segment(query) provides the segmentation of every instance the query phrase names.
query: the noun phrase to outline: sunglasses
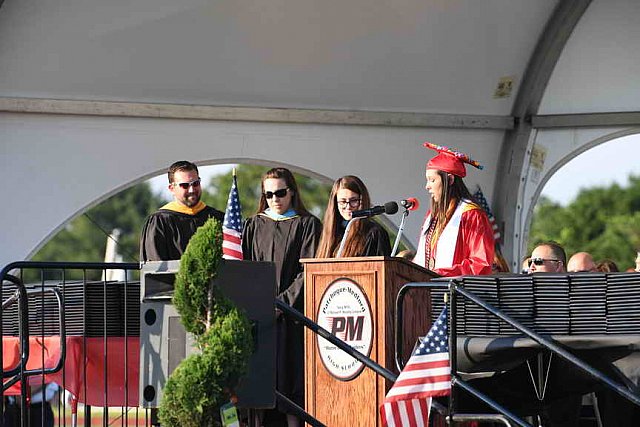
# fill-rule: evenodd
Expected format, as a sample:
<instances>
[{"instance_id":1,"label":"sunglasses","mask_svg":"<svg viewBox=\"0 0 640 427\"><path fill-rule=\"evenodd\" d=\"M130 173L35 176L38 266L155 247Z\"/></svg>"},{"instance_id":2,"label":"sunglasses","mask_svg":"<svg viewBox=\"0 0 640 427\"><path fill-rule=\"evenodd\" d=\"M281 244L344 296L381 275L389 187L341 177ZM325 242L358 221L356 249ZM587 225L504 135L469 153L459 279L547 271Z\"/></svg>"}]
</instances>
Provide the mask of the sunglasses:
<instances>
[{"instance_id":1,"label":"sunglasses","mask_svg":"<svg viewBox=\"0 0 640 427\"><path fill-rule=\"evenodd\" d=\"M274 191L275 192L270 191L266 191L263 195L267 198L265 199L270 199L274 197L275 196L279 198L281 198L285 197L289 188L284 188Z\"/></svg>"},{"instance_id":2,"label":"sunglasses","mask_svg":"<svg viewBox=\"0 0 640 427\"><path fill-rule=\"evenodd\" d=\"M192 187L196 188L200 187L201 180L200 178L190 182L176 183L174 181L173 185L176 187L179 187L186 190Z\"/></svg>"},{"instance_id":3,"label":"sunglasses","mask_svg":"<svg viewBox=\"0 0 640 427\"><path fill-rule=\"evenodd\" d=\"M541 258L537 257L539 258L531 258L528 262L529 267L533 264L537 265L535 266L540 266L544 264L545 261L556 262L561 262L560 260L554 259L547 259Z\"/></svg>"}]
</instances>

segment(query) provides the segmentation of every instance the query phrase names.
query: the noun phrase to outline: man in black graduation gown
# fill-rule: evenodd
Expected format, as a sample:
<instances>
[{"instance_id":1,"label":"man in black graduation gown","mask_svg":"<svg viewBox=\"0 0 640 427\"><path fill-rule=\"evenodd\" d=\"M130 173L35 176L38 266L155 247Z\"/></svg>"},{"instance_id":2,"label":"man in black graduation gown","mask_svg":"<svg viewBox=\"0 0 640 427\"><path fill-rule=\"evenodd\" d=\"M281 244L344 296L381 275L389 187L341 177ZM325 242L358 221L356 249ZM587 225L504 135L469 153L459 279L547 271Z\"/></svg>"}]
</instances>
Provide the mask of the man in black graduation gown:
<instances>
[{"instance_id":1,"label":"man in black graduation gown","mask_svg":"<svg viewBox=\"0 0 640 427\"><path fill-rule=\"evenodd\" d=\"M206 205L200 200L202 194L200 178L196 164L186 161L178 161L171 165L168 172L169 188L175 199L162 207L148 218L143 228L140 246L140 261L178 260L185 250L188 243L198 227L202 225L211 217L223 221L224 213Z\"/></svg>"}]
</instances>

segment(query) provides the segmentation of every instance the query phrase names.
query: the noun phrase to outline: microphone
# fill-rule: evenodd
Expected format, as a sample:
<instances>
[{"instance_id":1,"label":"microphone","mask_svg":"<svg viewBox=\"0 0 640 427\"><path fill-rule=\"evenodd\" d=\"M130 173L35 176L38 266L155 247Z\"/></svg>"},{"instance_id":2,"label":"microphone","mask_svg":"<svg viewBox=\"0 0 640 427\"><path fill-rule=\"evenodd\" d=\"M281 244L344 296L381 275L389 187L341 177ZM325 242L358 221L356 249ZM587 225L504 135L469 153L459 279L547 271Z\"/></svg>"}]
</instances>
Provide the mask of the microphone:
<instances>
[{"instance_id":1,"label":"microphone","mask_svg":"<svg viewBox=\"0 0 640 427\"><path fill-rule=\"evenodd\" d=\"M355 211L352 212L352 218L366 217L378 215L383 213L388 214L393 214L397 213L398 209L398 204L395 202L388 202L381 206L375 206L371 208Z\"/></svg>"},{"instance_id":2,"label":"microphone","mask_svg":"<svg viewBox=\"0 0 640 427\"><path fill-rule=\"evenodd\" d=\"M401 206L405 208L405 210L402 215L402 219L399 227L391 254L392 257L396 255L403 232L406 218L409 214L409 211L417 210L419 207L419 200L413 197L400 201Z\"/></svg>"},{"instance_id":3,"label":"microphone","mask_svg":"<svg viewBox=\"0 0 640 427\"><path fill-rule=\"evenodd\" d=\"M411 211L416 210L419 208L419 200L413 197L400 201L400 205L403 207L407 210Z\"/></svg>"}]
</instances>

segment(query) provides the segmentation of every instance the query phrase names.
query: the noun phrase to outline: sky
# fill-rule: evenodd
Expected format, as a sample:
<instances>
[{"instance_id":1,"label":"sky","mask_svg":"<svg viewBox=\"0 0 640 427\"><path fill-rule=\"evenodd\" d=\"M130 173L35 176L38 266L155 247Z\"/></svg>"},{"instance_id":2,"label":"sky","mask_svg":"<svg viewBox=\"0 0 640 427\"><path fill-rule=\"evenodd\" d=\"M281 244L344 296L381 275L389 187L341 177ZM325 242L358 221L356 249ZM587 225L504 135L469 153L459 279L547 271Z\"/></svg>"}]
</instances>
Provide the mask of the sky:
<instances>
[{"instance_id":1,"label":"sky","mask_svg":"<svg viewBox=\"0 0 640 427\"><path fill-rule=\"evenodd\" d=\"M570 203L577 195L582 188L599 187L605 187L615 183L625 187L628 183L629 174L640 175L640 160L636 156L640 154L640 135L631 135L614 140L609 141L590 149L571 160L557 171L544 186L541 194L563 205Z\"/></svg>"},{"instance_id":2,"label":"sky","mask_svg":"<svg viewBox=\"0 0 640 427\"><path fill-rule=\"evenodd\" d=\"M606 142L583 153L571 160L557 171L544 186L541 194L563 205L570 203L577 195L582 188L588 188L596 186L609 186L615 182L622 186L626 185L630 174L640 175L640 158L635 156L640 153L640 135L631 135L614 140ZM208 183L212 176L223 173L229 173L231 165L200 166L199 171L204 183ZM163 195L170 201L170 194L166 189L167 183L165 174L150 180L153 189Z\"/></svg>"}]
</instances>

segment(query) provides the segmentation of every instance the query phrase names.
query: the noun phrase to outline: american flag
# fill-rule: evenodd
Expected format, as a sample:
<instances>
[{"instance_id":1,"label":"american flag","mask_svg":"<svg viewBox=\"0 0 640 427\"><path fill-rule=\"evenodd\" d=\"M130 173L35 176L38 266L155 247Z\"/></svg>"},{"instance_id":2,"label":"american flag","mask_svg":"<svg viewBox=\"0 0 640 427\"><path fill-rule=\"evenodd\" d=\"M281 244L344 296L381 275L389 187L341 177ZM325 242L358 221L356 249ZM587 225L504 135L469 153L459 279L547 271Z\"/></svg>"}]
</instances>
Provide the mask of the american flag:
<instances>
[{"instance_id":1,"label":"american flag","mask_svg":"<svg viewBox=\"0 0 640 427\"><path fill-rule=\"evenodd\" d=\"M242 233L242 220L240 200L237 188L237 180L234 168L232 185L229 193L223 225L223 258L228 259L242 260L243 258L241 239Z\"/></svg>"},{"instance_id":2,"label":"american flag","mask_svg":"<svg viewBox=\"0 0 640 427\"><path fill-rule=\"evenodd\" d=\"M493 215L488 202L483 193L479 185L477 190L474 194L473 197L475 200L486 213L494 232L494 239L496 243L500 243L499 242L501 235L499 228Z\"/></svg>"},{"instance_id":3,"label":"american flag","mask_svg":"<svg viewBox=\"0 0 640 427\"><path fill-rule=\"evenodd\" d=\"M386 396L380 411L383 426L395 427L416 426L427 426L432 397L449 395L451 386L447 324L447 310L446 305L438 318L431 328L426 337L420 339L420 343Z\"/></svg>"}]
</instances>

